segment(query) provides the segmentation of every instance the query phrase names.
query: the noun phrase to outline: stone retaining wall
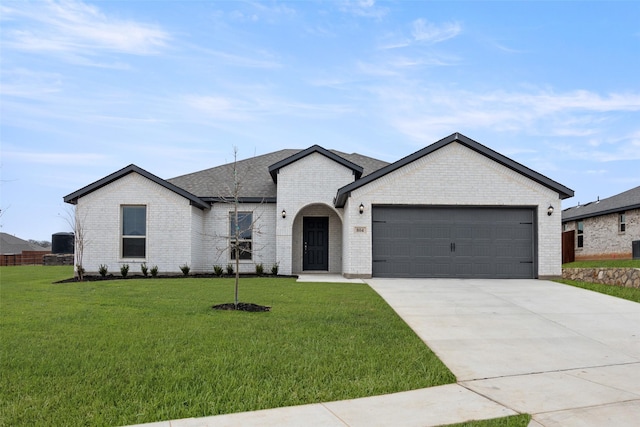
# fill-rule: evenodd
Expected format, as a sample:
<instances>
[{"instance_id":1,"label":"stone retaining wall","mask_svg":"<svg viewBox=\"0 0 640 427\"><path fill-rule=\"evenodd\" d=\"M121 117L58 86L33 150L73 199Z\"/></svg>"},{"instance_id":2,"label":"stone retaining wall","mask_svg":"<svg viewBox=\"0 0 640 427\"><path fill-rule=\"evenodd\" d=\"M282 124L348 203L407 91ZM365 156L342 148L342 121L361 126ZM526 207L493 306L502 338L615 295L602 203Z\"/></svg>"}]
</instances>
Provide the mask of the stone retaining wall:
<instances>
[{"instance_id":1,"label":"stone retaining wall","mask_svg":"<svg viewBox=\"0 0 640 427\"><path fill-rule=\"evenodd\" d=\"M623 287L640 288L640 268L564 268L562 275L563 279L596 283L619 286Z\"/></svg>"},{"instance_id":2,"label":"stone retaining wall","mask_svg":"<svg viewBox=\"0 0 640 427\"><path fill-rule=\"evenodd\" d=\"M74 265L74 254L48 254L43 257L43 265L47 266L58 265Z\"/></svg>"}]
</instances>

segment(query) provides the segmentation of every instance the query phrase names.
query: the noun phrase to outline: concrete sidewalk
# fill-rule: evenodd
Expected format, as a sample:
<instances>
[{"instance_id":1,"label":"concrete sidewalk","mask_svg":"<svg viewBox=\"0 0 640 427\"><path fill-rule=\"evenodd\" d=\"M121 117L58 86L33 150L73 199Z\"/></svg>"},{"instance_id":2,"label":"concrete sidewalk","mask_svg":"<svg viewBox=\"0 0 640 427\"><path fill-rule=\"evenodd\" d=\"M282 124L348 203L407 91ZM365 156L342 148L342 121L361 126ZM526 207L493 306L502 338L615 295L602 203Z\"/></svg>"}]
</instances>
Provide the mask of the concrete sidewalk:
<instances>
[{"instance_id":1,"label":"concrete sidewalk","mask_svg":"<svg viewBox=\"0 0 640 427\"><path fill-rule=\"evenodd\" d=\"M547 426L637 426L640 418L640 304L546 281L532 280L372 279L366 281L375 289L456 375L458 384L365 398L218 416L159 422L144 425L157 427L258 426L433 426L526 413L534 415L530 427ZM344 281L329 275L299 278L310 281Z\"/></svg>"}]
</instances>

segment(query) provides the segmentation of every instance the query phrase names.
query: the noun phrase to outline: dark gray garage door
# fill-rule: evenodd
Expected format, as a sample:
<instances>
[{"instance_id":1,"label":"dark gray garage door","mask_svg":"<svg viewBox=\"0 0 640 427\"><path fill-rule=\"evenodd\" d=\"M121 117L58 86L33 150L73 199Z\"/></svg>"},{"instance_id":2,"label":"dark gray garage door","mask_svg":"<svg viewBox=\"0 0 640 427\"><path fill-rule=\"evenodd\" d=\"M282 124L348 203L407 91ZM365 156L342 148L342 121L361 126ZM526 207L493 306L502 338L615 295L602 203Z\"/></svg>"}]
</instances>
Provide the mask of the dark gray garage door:
<instances>
[{"instance_id":1,"label":"dark gray garage door","mask_svg":"<svg viewBox=\"0 0 640 427\"><path fill-rule=\"evenodd\" d=\"M378 206L373 208L372 240L373 246L373 277L426 277L491 278L534 278L536 273L534 243L535 229L534 211L530 208L426 207L418 206L396 207Z\"/></svg>"}]
</instances>

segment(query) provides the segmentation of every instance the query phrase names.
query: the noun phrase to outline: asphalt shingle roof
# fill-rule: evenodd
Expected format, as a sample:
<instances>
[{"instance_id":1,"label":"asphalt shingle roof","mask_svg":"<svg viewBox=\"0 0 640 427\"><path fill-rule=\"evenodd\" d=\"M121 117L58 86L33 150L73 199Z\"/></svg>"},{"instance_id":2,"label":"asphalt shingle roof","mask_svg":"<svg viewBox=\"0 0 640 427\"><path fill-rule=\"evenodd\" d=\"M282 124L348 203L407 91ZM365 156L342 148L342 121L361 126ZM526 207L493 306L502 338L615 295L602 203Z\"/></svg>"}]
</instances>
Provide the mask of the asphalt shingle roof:
<instances>
[{"instance_id":1,"label":"asphalt shingle roof","mask_svg":"<svg viewBox=\"0 0 640 427\"><path fill-rule=\"evenodd\" d=\"M562 211L562 220L563 222L581 219L640 208L640 186L601 200L568 208Z\"/></svg>"},{"instance_id":2,"label":"asphalt shingle roof","mask_svg":"<svg viewBox=\"0 0 640 427\"><path fill-rule=\"evenodd\" d=\"M269 167L277 163L297 154L304 150L292 149L285 149L243 160L236 161L236 169L239 176L238 182L240 183L239 197L246 199L255 198L259 200L275 200L277 193L276 185L269 172ZM229 198L233 196L233 184L234 162L184 175L169 179L167 181L204 200L213 200L223 198ZM354 153L349 154L334 150L327 150L340 157L363 168L363 177L389 164L380 160Z\"/></svg>"},{"instance_id":3,"label":"asphalt shingle roof","mask_svg":"<svg viewBox=\"0 0 640 427\"><path fill-rule=\"evenodd\" d=\"M0 235L0 254L19 254L25 251L46 251L52 249L49 247L44 247L31 243L27 241L6 233L2 232Z\"/></svg>"}]
</instances>

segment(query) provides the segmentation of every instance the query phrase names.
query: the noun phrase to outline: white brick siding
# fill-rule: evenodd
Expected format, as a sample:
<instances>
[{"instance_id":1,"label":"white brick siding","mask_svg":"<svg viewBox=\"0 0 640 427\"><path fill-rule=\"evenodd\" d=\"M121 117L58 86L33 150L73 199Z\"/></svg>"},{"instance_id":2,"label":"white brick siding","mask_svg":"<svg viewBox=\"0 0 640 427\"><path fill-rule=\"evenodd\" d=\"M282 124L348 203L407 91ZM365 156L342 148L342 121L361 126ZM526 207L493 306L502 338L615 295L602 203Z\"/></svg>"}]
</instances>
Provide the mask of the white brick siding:
<instances>
[{"instance_id":1,"label":"white brick siding","mask_svg":"<svg viewBox=\"0 0 640 427\"><path fill-rule=\"evenodd\" d=\"M252 260L240 260L240 273L254 273L256 264L263 264L265 272L270 272L271 268L276 262L275 236L276 208L274 203L245 203L238 206L239 212L252 212L254 225L252 235ZM235 269L235 260L231 260L231 253L229 249L230 242L229 238L230 232L230 218L234 210L234 205L230 203L215 203L209 212L206 221L205 232L203 236L206 262L206 270L212 271L214 265L219 265L225 268L227 264L233 264Z\"/></svg>"},{"instance_id":2,"label":"white brick siding","mask_svg":"<svg viewBox=\"0 0 640 427\"><path fill-rule=\"evenodd\" d=\"M86 232L83 265L87 273L96 274L101 264L107 265L109 272L119 276L122 264L130 264L129 274L140 274L140 265L145 261L149 268L157 264L160 273L180 272L179 265L186 263L193 266L193 252L194 230L198 223L197 217L191 219L193 212L188 200L136 173L131 173L80 198L76 208L76 214L84 224ZM146 258L121 258L121 209L122 205L143 205L147 206L146 235Z\"/></svg>"},{"instance_id":3,"label":"white brick siding","mask_svg":"<svg viewBox=\"0 0 640 427\"><path fill-rule=\"evenodd\" d=\"M459 205L464 206L529 206L537 208L537 237L538 273L541 277L561 275L561 203L558 193L457 143L452 143L353 192L344 209L344 246L343 274L350 276L370 276L372 267L371 211L372 205L381 204ZM555 213L551 216L546 215L549 204L555 207ZM366 233L355 233L355 227L366 227ZM357 211L361 202L366 208L362 215Z\"/></svg>"},{"instance_id":4,"label":"white brick siding","mask_svg":"<svg viewBox=\"0 0 640 427\"><path fill-rule=\"evenodd\" d=\"M341 271L341 256L342 237L340 220L341 212L333 207L333 202L337 189L352 182L355 178L352 170L318 153L313 153L301 159L280 169L278 176L277 201L277 212L287 211L287 217L283 219L278 215L276 234L277 234L277 259L280 264L280 274L300 273L302 269L302 216L329 216L329 270L337 273Z\"/></svg>"}]
</instances>

